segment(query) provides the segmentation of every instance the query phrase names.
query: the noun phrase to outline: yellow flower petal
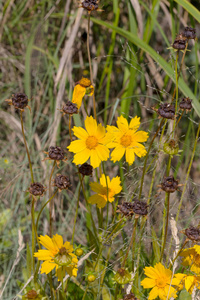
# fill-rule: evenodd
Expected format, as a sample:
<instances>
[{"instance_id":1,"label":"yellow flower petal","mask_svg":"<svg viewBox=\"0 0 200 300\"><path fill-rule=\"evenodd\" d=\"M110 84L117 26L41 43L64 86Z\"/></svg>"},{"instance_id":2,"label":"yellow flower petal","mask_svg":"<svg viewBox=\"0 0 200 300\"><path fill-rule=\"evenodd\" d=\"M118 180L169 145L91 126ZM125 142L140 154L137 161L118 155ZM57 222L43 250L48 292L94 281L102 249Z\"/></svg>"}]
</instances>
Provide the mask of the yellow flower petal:
<instances>
[{"instance_id":1,"label":"yellow flower petal","mask_svg":"<svg viewBox=\"0 0 200 300\"><path fill-rule=\"evenodd\" d=\"M81 164L82 164L88 160L91 154L91 150L90 150L86 148L86 149L80 152L75 154L74 156L74 160L73 161L76 165Z\"/></svg>"},{"instance_id":2,"label":"yellow flower petal","mask_svg":"<svg viewBox=\"0 0 200 300\"><path fill-rule=\"evenodd\" d=\"M74 251L73 250L73 246L69 243L71 242L66 241L63 246L70 252Z\"/></svg>"},{"instance_id":3,"label":"yellow flower petal","mask_svg":"<svg viewBox=\"0 0 200 300\"><path fill-rule=\"evenodd\" d=\"M61 236L57 234L53 236L52 241L54 244L56 248L57 246L58 252L59 250L63 245L63 240L62 236Z\"/></svg>"},{"instance_id":4,"label":"yellow flower petal","mask_svg":"<svg viewBox=\"0 0 200 300\"><path fill-rule=\"evenodd\" d=\"M137 131L140 125L140 117L135 116L135 117L131 119L129 126L129 129L131 129L135 131Z\"/></svg>"},{"instance_id":5,"label":"yellow flower petal","mask_svg":"<svg viewBox=\"0 0 200 300\"><path fill-rule=\"evenodd\" d=\"M96 150L92 149L90 153L90 164L94 167L92 168L96 168L99 167L99 166L101 162L101 160L98 155Z\"/></svg>"},{"instance_id":6,"label":"yellow flower petal","mask_svg":"<svg viewBox=\"0 0 200 300\"><path fill-rule=\"evenodd\" d=\"M128 131L129 128L127 119L125 118L121 115L122 116L118 117L117 122L116 122L120 131L124 133Z\"/></svg>"},{"instance_id":7,"label":"yellow flower petal","mask_svg":"<svg viewBox=\"0 0 200 300\"><path fill-rule=\"evenodd\" d=\"M136 132L133 136L133 139L137 142L146 142L148 138L148 133L144 131L140 131Z\"/></svg>"},{"instance_id":8,"label":"yellow flower petal","mask_svg":"<svg viewBox=\"0 0 200 300\"><path fill-rule=\"evenodd\" d=\"M56 266L56 264L54 262L46 261L42 263L41 268L41 273L45 273L47 274L53 270Z\"/></svg>"},{"instance_id":9,"label":"yellow flower petal","mask_svg":"<svg viewBox=\"0 0 200 300\"><path fill-rule=\"evenodd\" d=\"M34 257L36 257L40 260L51 260L53 257L54 256L52 252L48 250L45 250L41 249L43 250L38 250L38 252L34 253Z\"/></svg>"},{"instance_id":10,"label":"yellow flower petal","mask_svg":"<svg viewBox=\"0 0 200 300\"><path fill-rule=\"evenodd\" d=\"M148 299L151 300L156 299L156 298L159 294L159 290L157 286L156 286L150 291Z\"/></svg>"},{"instance_id":11,"label":"yellow flower petal","mask_svg":"<svg viewBox=\"0 0 200 300\"><path fill-rule=\"evenodd\" d=\"M49 236L45 235L46 236L40 236L39 238L40 242L44 247L48 249L54 253L56 253L57 249L53 243L51 238Z\"/></svg>"},{"instance_id":12,"label":"yellow flower petal","mask_svg":"<svg viewBox=\"0 0 200 300\"><path fill-rule=\"evenodd\" d=\"M93 191L100 194L103 193L104 189L104 187L100 184L96 182L92 182L91 181L90 186L92 190Z\"/></svg>"},{"instance_id":13,"label":"yellow flower petal","mask_svg":"<svg viewBox=\"0 0 200 300\"><path fill-rule=\"evenodd\" d=\"M102 208L105 207L107 200L106 202L105 198L98 194L97 194L90 196L88 199L88 203L95 204L97 204L98 208Z\"/></svg>"},{"instance_id":14,"label":"yellow flower petal","mask_svg":"<svg viewBox=\"0 0 200 300\"><path fill-rule=\"evenodd\" d=\"M159 273L157 272L156 268L150 267L145 267L144 270L145 275L153 279L157 279L159 277Z\"/></svg>"},{"instance_id":15,"label":"yellow flower petal","mask_svg":"<svg viewBox=\"0 0 200 300\"><path fill-rule=\"evenodd\" d=\"M73 131L75 136L80 139L85 140L87 139L88 135L88 134L85 129L84 129L81 127L75 127L77 126L73 127L72 131Z\"/></svg>"},{"instance_id":16,"label":"yellow flower petal","mask_svg":"<svg viewBox=\"0 0 200 300\"><path fill-rule=\"evenodd\" d=\"M124 148L120 145L119 145L112 151L111 156L111 160L114 162L119 161L123 156L125 152L125 148Z\"/></svg>"},{"instance_id":17,"label":"yellow flower petal","mask_svg":"<svg viewBox=\"0 0 200 300\"><path fill-rule=\"evenodd\" d=\"M76 141L72 141L70 145L67 147L70 152L72 152L77 153L82 151L86 149L86 145L85 141L81 140L74 140Z\"/></svg>"},{"instance_id":18,"label":"yellow flower petal","mask_svg":"<svg viewBox=\"0 0 200 300\"><path fill-rule=\"evenodd\" d=\"M130 148L127 148L125 153L126 157L126 161L127 161L129 165L132 165L135 159L135 157L134 150Z\"/></svg>"},{"instance_id":19,"label":"yellow flower petal","mask_svg":"<svg viewBox=\"0 0 200 300\"><path fill-rule=\"evenodd\" d=\"M95 150L97 153L97 154L101 161L106 161L109 157L109 151L107 147L103 145L99 144L96 148Z\"/></svg>"},{"instance_id":20,"label":"yellow flower petal","mask_svg":"<svg viewBox=\"0 0 200 300\"><path fill-rule=\"evenodd\" d=\"M140 284L144 287L142 288L153 288L156 284L155 279L148 278L144 278L146 279L142 280Z\"/></svg>"},{"instance_id":21,"label":"yellow flower petal","mask_svg":"<svg viewBox=\"0 0 200 300\"><path fill-rule=\"evenodd\" d=\"M114 178L113 178L110 183L110 185L109 185L111 189L115 191L115 194L117 194L121 192L122 188L121 184L120 186L121 182L120 177L118 176Z\"/></svg>"},{"instance_id":22,"label":"yellow flower petal","mask_svg":"<svg viewBox=\"0 0 200 300\"><path fill-rule=\"evenodd\" d=\"M81 86L82 85L77 84L74 88L72 99L72 102L76 104L77 104L78 110L81 106L82 102L82 100L86 92L86 88Z\"/></svg>"},{"instance_id":23,"label":"yellow flower petal","mask_svg":"<svg viewBox=\"0 0 200 300\"><path fill-rule=\"evenodd\" d=\"M85 122L85 127L87 131L90 136L93 136L98 137L96 136L97 128L97 123L95 119L92 116L88 117L87 115Z\"/></svg>"},{"instance_id":24,"label":"yellow flower petal","mask_svg":"<svg viewBox=\"0 0 200 300\"><path fill-rule=\"evenodd\" d=\"M185 279L185 287L187 291L191 294L194 288L195 284L195 277L193 276L187 276Z\"/></svg>"}]
</instances>

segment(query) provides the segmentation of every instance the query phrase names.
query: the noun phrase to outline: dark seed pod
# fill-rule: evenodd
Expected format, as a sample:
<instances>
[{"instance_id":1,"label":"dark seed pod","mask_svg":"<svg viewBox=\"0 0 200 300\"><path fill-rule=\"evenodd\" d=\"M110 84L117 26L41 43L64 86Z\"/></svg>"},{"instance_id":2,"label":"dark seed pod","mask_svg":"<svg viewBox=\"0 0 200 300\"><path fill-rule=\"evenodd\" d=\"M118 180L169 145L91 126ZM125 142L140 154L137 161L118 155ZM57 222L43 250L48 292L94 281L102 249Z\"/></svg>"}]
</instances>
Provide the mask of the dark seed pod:
<instances>
[{"instance_id":1,"label":"dark seed pod","mask_svg":"<svg viewBox=\"0 0 200 300\"><path fill-rule=\"evenodd\" d=\"M118 210L116 211L119 212L126 217L132 217L134 214L133 210L133 206L132 203L128 202L123 202L122 204L117 206Z\"/></svg>"},{"instance_id":2,"label":"dark seed pod","mask_svg":"<svg viewBox=\"0 0 200 300\"><path fill-rule=\"evenodd\" d=\"M63 160L64 158L64 152L62 148L60 147L55 146L54 148L54 146L50 146L48 154L49 154L49 158L53 160Z\"/></svg>"},{"instance_id":3,"label":"dark seed pod","mask_svg":"<svg viewBox=\"0 0 200 300\"><path fill-rule=\"evenodd\" d=\"M98 1L96 0L85 0L81 3L81 7L89 11L89 12L91 11L98 10Z\"/></svg>"},{"instance_id":4,"label":"dark seed pod","mask_svg":"<svg viewBox=\"0 0 200 300\"><path fill-rule=\"evenodd\" d=\"M168 193L172 193L176 191L178 188L178 180L175 180L173 176L171 175L169 176L164 178L163 182L161 184L161 189Z\"/></svg>"},{"instance_id":5,"label":"dark seed pod","mask_svg":"<svg viewBox=\"0 0 200 300\"><path fill-rule=\"evenodd\" d=\"M28 98L26 94L22 93L17 93L13 95L12 98L12 105L17 109L24 109L28 104Z\"/></svg>"},{"instance_id":6,"label":"dark seed pod","mask_svg":"<svg viewBox=\"0 0 200 300\"><path fill-rule=\"evenodd\" d=\"M180 109L184 110L189 111L192 109L192 100L188 97L186 97L182 99L179 106L180 108Z\"/></svg>"},{"instance_id":7,"label":"dark seed pod","mask_svg":"<svg viewBox=\"0 0 200 300\"><path fill-rule=\"evenodd\" d=\"M182 35L182 34L178 34L180 35L177 35L175 40L172 46L174 49L179 50L184 50L186 46L186 40L185 36Z\"/></svg>"},{"instance_id":8,"label":"dark seed pod","mask_svg":"<svg viewBox=\"0 0 200 300\"><path fill-rule=\"evenodd\" d=\"M131 293L129 294L124 295L123 300L139 300L138 297L137 299L133 293Z\"/></svg>"},{"instance_id":9,"label":"dark seed pod","mask_svg":"<svg viewBox=\"0 0 200 300\"><path fill-rule=\"evenodd\" d=\"M148 209L147 211L148 205L145 203L147 202L136 200L132 203L132 207L133 211L135 214L143 216L148 214Z\"/></svg>"},{"instance_id":10,"label":"dark seed pod","mask_svg":"<svg viewBox=\"0 0 200 300\"><path fill-rule=\"evenodd\" d=\"M188 39L196 39L196 29L189 27L185 27L183 34L184 37Z\"/></svg>"},{"instance_id":11,"label":"dark seed pod","mask_svg":"<svg viewBox=\"0 0 200 300\"><path fill-rule=\"evenodd\" d=\"M186 228L184 234L185 232L185 234L188 238L189 239L193 241L199 242L200 240L200 228L191 226L191 228L190 226L187 230Z\"/></svg>"},{"instance_id":12,"label":"dark seed pod","mask_svg":"<svg viewBox=\"0 0 200 300\"><path fill-rule=\"evenodd\" d=\"M57 174L53 185L57 187L59 190L60 191L66 189L68 189L71 185L69 178L67 176L59 174Z\"/></svg>"},{"instance_id":13,"label":"dark seed pod","mask_svg":"<svg viewBox=\"0 0 200 300\"><path fill-rule=\"evenodd\" d=\"M175 117L175 106L173 104L165 103L163 105L162 103L157 111L158 114L162 117L168 119L172 119L172 121Z\"/></svg>"},{"instance_id":14,"label":"dark seed pod","mask_svg":"<svg viewBox=\"0 0 200 300\"><path fill-rule=\"evenodd\" d=\"M76 114L78 113L78 109L76 104L71 102L72 101L67 101L63 107L61 111L65 114L67 114L71 115Z\"/></svg>"},{"instance_id":15,"label":"dark seed pod","mask_svg":"<svg viewBox=\"0 0 200 300\"><path fill-rule=\"evenodd\" d=\"M36 183L32 183L30 186L28 190L30 194L32 194L34 196L43 196L43 195L46 190L46 189L41 183L35 182Z\"/></svg>"},{"instance_id":16,"label":"dark seed pod","mask_svg":"<svg viewBox=\"0 0 200 300\"><path fill-rule=\"evenodd\" d=\"M31 290L27 292L29 293L26 294L26 299L37 299L38 297L38 295L36 291L35 290Z\"/></svg>"},{"instance_id":17,"label":"dark seed pod","mask_svg":"<svg viewBox=\"0 0 200 300\"><path fill-rule=\"evenodd\" d=\"M84 176L92 176L93 171L93 167L89 164L87 163L82 164L79 168L79 173L83 175Z\"/></svg>"}]
</instances>

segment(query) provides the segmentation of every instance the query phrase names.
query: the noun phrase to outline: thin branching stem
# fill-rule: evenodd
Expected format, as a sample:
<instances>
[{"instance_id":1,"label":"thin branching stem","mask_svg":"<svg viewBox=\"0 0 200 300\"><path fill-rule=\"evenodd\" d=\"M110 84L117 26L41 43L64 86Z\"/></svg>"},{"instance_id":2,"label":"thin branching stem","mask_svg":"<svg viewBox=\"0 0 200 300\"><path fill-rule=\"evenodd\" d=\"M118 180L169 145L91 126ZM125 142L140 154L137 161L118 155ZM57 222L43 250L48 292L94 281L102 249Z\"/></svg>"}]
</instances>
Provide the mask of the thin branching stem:
<instances>
[{"instance_id":1,"label":"thin branching stem","mask_svg":"<svg viewBox=\"0 0 200 300\"><path fill-rule=\"evenodd\" d=\"M136 229L138 220L138 218L135 218L135 222L134 222L132 235L130 243L125 256L122 264L122 268L126 267L125 266L126 261L130 250L132 246L133 249L134 247L134 242Z\"/></svg>"}]
</instances>

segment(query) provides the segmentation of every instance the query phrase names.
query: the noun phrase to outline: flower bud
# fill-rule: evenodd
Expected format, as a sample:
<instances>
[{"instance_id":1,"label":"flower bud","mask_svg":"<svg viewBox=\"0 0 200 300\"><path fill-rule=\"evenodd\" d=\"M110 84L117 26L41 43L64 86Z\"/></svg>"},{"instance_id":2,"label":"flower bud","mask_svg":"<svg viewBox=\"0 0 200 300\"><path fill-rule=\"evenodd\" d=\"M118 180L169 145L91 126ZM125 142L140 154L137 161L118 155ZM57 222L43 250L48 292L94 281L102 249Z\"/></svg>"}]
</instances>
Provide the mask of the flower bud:
<instances>
[{"instance_id":1,"label":"flower bud","mask_svg":"<svg viewBox=\"0 0 200 300\"><path fill-rule=\"evenodd\" d=\"M170 139L170 140L164 143L163 149L166 154L173 155L177 155L179 151L179 147L177 141L173 139Z\"/></svg>"},{"instance_id":2,"label":"flower bud","mask_svg":"<svg viewBox=\"0 0 200 300\"><path fill-rule=\"evenodd\" d=\"M118 269L116 274L115 274L114 278L116 282L122 285L129 283L131 280L131 275L128 271L123 268L119 268L121 269Z\"/></svg>"},{"instance_id":3,"label":"flower bud","mask_svg":"<svg viewBox=\"0 0 200 300\"><path fill-rule=\"evenodd\" d=\"M81 248L77 248L75 251L76 256L80 257L81 256L82 256L84 252L83 251Z\"/></svg>"},{"instance_id":4,"label":"flower bud","mask_svg":"<svg viewBox=\"0 0 200 300\"><path fill-rule=\"evenodd\" d=\"M94 282L96 280L96 276L94 274L90 274L90 276L89 274L87 278L88 282Z\"/></svg>"},{"instance_id":5,"label":"flower bud","mask_svg":"<svg viewBox=\"0 0 200 300\"><path fill-rule=\"evenodd\" d=\"M69 266L67 265L71 264L72 260L72 256L70 255L65 247L61 247L63 248L60 248L59 252L55 255L54 262L60 266Z\"/></svg>"}]
</instances>

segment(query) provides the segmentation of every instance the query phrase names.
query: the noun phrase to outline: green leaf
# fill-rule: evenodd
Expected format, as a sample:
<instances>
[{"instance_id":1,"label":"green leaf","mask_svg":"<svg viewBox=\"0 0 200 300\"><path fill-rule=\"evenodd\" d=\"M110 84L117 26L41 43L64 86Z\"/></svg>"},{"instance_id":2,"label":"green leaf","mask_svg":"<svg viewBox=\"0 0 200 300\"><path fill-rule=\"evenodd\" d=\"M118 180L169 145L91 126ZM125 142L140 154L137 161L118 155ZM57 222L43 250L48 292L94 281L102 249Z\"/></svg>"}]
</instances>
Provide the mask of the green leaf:
<instances>
[{"instance_id":1,"label":"green leaf","mask_svg":"<svg viewBox=\"0 0 200 300\"><path fill-rule=\"evenodd\" d=\"M105 284L102 289L102 299L105 300L110 300L114 299L114 298L111 293L109 289Z\"/></svg>"},{"instance_id":2,"label":"green leaf","mask_svg":"<svg viewBox=\"0 0 200 300\"><path fill-rule=\"evenodd\" d=\"M173 81L175 84L175 76L174 71L170 65L170 64L165 61L162 56L161 56L152 48L146 43L138 37L138 36L123 29L115 26L104 21L93 18L91 18L93 22L100 25L110 29L114 30L119 34L144 51L150 55L162 68L166 73ZM193 106L199 117L200 115L200 104L199 102L193 93L187 85L182 78L179 78L179 88L184 95L192 99Z\"/></svg>"},{"instance_id":3,"label":"green leaf","mask_svg":"<svg viewBox=\"0 0 200 300\"><path fill-rule=\"evenodd\" d=\"M197 7L195 7L189 2L187 1L189 0L175 0L178 4L182 6L186 11L187 9L187 12L193 16L199 23L200 20L200 11L195 8Z\"/></svg>"}]
</instances>

